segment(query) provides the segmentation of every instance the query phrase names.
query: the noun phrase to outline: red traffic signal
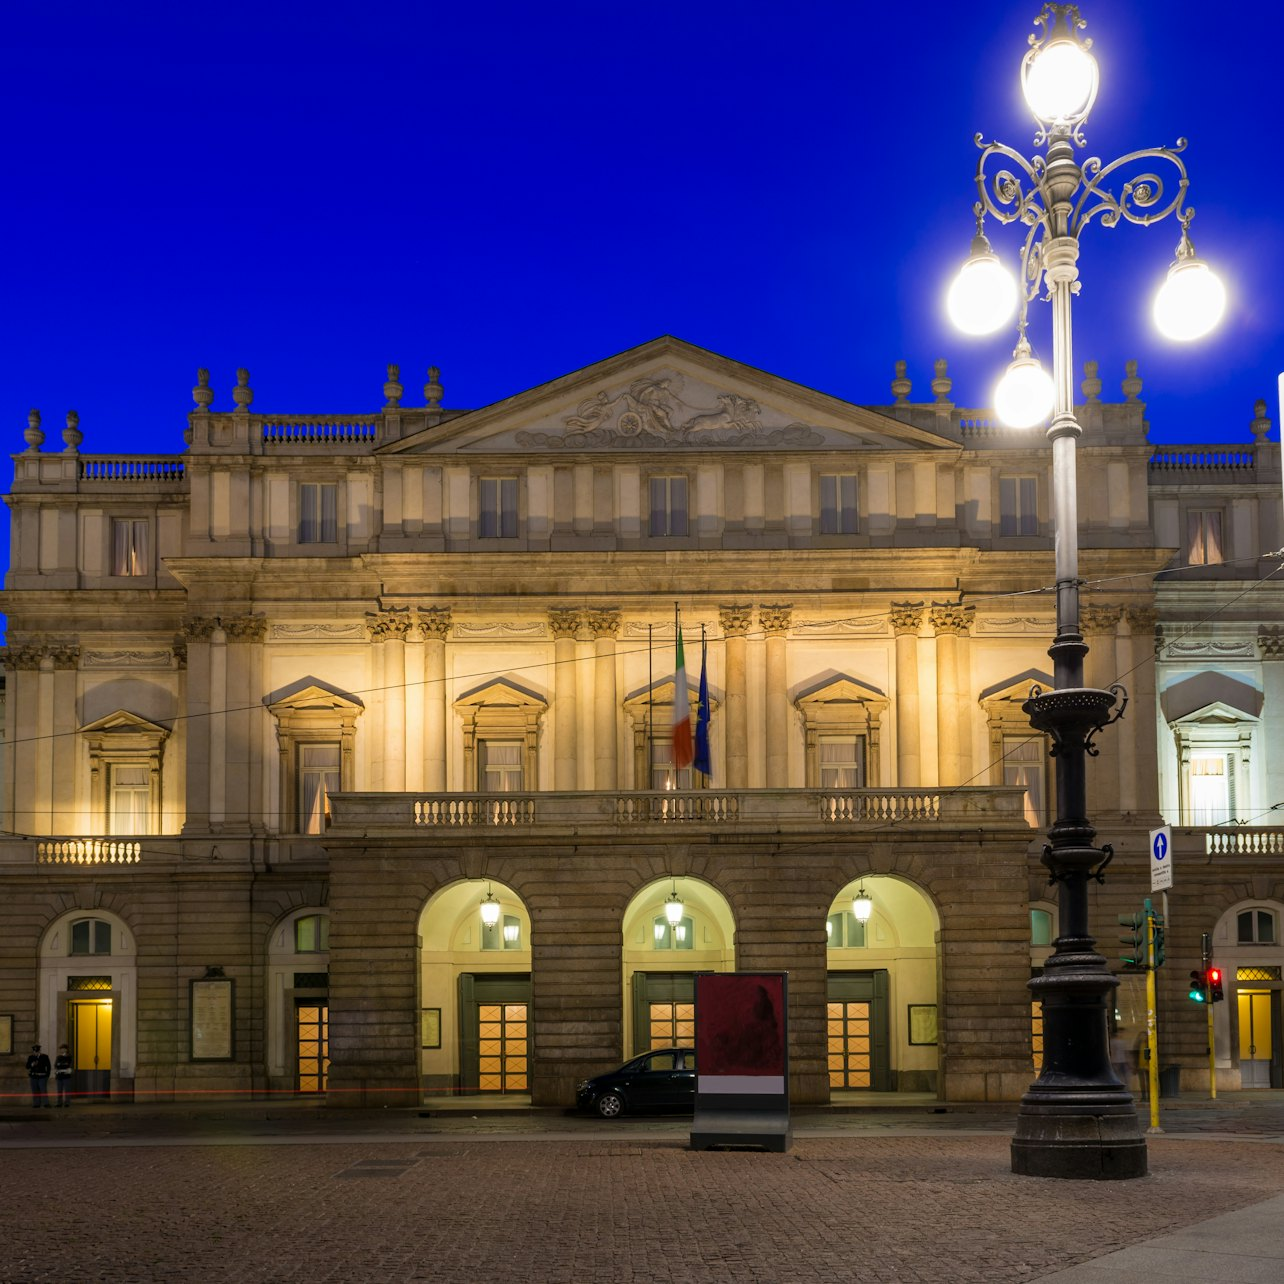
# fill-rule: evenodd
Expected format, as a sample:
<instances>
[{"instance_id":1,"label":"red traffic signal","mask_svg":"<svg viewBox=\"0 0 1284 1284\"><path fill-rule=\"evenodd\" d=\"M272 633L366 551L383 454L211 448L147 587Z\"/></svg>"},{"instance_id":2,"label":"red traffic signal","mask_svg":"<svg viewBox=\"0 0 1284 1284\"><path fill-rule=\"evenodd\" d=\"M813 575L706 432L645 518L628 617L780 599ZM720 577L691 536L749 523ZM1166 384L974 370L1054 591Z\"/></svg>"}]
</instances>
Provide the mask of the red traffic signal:
<instances>
[{"instance_id":1,"label":"red traffic signal","mask_svg":"<svg viewBox=\"0 0 1284 1284\"><path fill-rule=\"evenodd\" d=\"M1219 967L1209 966L1207 973L1209 1002L1218 1002L1224 1000L1223 983L1223 972Z\"/></svg>"}]
</instances>

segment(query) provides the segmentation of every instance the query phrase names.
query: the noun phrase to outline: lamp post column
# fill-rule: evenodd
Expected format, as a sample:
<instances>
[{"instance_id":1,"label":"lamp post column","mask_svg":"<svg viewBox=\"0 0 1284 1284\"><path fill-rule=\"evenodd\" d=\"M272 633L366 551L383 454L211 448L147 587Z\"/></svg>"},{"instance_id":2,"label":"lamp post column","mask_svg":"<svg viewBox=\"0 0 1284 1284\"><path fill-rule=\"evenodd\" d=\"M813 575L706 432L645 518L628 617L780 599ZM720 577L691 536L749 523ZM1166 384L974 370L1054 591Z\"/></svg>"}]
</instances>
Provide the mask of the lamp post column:
<instances>
[{"instance_id":1,"label":"lamp post column","mask_svg":"<svg viewBox=\"0 0 1284 1284\"><path fill-rule=\"evenodd\" d=\"M1109 1060L1108 999L1118 985L1088 930L1088 886L1112 856L1110 847L1096 848L1086 800L1086 756L1094 752L1093 737L1108 721L1118 693L1084 687L1085 644L1079 626L1076 442L1081 432L1073 408L1071 302L1077 271L1078 241L1065 233L1047 238L1043 263L1053 311L1054 415L1048 433L1052 446L1057 630L1049 654L1053 661L1054 690L1033 693L1023 706L1034 728L1051 735L1056 764L1057 815L1042 858L1058 888L1059 935L1042 975L1030 982L1031 993L1043 1004L1044 1056L1041 1074L1022 1099L1011 1149L1012 1171L1028 1175L1079 1178L1127 1178L1147 1173L1147 1151L1131 1094L1116 1078Z\"/></svg>"}]
</instances>

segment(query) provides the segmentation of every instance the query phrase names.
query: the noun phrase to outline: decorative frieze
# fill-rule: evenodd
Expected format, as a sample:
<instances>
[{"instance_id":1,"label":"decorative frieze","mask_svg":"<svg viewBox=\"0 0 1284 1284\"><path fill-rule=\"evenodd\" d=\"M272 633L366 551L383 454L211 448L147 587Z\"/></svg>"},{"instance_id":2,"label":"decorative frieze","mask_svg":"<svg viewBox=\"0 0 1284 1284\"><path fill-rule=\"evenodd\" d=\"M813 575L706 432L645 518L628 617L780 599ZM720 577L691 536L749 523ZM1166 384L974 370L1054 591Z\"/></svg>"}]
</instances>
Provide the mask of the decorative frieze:
<instances>
[{"instance_id":1,"label":"decorative frieze","mask_svg":"<svg viewBox=\"0 0 1284 1284\"><path fill-rule=\"evenodd\" d=\"M1037 634L1050 636L1055 624L1050 619L1033 616L998 617L986 616L974 620L974 633L980 635L1022 635Z\"/></svg>"},{"instance_id":2,"label":"decorative frieze","mask_svg":"<svg viewBox=\"0 0 1284 1284\"><path fill-rule=\"evenodd\" d=\"M1256 654L1254 641L1247 639L1237 640L1193 639L1174 639L1166 643L1163 649L1166 656L1171 659L1192 658L1217 658L1221 659L1236 658L1255 659Z\"/></svg>"},{"instance_id":3,"label":"decorative frieze","mask_svg":"<svg viewBox=\"0 0 1284 1284\"><path fill-rule=\"evenodd\" d=\"M506 622L462 623L457 626L456 633L461 638L474 637L483 638L504 637L534 639L541 639L547 637L547 630L541 622L516 623Z\"/></svg>"},{"instance_id":4,"label":"decorative frieze","mask_svg":"<svg viewBox=\"0 0 1284 1284\"><path fill-rule=\"evenodd\" d=\"M278 623L270 626L268 637L273 641L318 641L322 642L363 640L367 637L365 624L356 623L340 624L336 623Z\"/></svg>"},{"instance_id":5,"label":"decorative frieze","mask_svg":"<svg viewBox=\"0 0 1284 1284\"><path fill-rule=\"evenodd\" d=\"M867 617L796 624L793 630L796 636L884 636L886 631L886 620L881 614Z\"/></svg>"},{"instance_id":6,"label":"decorative frieze","mask_svg":"<svg viewBox=\"0 0 1284 1284\"><path fill-rule=\"evenodd\" d=\"M177 659L176 649L125 649L85 651L81 658L81 668L88 670L95 669L134 669L169 670ZM182 650L184 659L187 651L184 645Z\"/></svg>"}]
</instances>

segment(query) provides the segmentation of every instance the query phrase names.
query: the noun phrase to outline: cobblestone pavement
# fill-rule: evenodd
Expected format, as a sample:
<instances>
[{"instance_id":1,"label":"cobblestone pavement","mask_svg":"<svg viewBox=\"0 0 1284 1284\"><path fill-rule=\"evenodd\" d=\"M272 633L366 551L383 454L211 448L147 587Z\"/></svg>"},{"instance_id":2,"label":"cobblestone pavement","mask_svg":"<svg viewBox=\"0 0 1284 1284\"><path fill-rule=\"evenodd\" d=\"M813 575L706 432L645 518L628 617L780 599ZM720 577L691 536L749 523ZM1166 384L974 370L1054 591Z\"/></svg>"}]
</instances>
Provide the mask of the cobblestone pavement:
<instances>
[{"instance_id":1,"label":"cobblestone pavement","mask_svg":"<svg viewBox=\"0 0 1284 1284\"><path fill-rule=\"evenodd\" d=\"M815 1281L1029 1282L1156 1235L1284 1193L1284 1145L1270 1144L1284 1118L1280 1107L1224 1104L1190 1114L1196 1128L1150 1138L1151 1177L1131 1182L1064 1182L1015 1177L1008 1170L1011 1115L1003 1112L908 1113L908 1124L886 1115L801 1115L790 1153L691 1152L685 1143L689 1120L603 1122L551 1115L486 1118L423 1116L417 1112L352 1112L246 1109L52 1112L30 1119L0 1108L0 1280L7 1281L392 1281Z\"/></svg>"}]
</instances>

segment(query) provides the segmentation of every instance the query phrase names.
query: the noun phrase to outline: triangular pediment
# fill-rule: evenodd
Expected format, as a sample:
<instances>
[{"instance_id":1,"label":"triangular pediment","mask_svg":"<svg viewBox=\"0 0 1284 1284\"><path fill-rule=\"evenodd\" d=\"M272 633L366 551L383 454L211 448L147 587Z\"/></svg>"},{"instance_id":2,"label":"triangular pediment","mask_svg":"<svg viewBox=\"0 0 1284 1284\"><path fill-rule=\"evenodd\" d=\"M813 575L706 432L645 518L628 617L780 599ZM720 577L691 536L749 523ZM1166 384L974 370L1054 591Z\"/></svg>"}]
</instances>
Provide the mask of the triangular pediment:
<instances>
[{"instance_id":1,"label":"triangular pediment","mask_svg":"<svg viewBox=\"0 0 1284 1284\"><path fill-rule=\"evenodd\" d=\"M322 712L337 713L344 712L359 715L365 708L360 698L314 678L308 676L264 697L263 702L274 715L280 717L282 713Z\"/></svg>"},{"instance_id":2,"label":"triangular pediment","mask_svg":"<svg viewBox=\"0 0 1284 1284\"><path fill-rule=\"evenodd\" d=\"M445 455L505 453L564 455L588 452L638 453L706 451L959 450L949 439L666 336L484 408L472 411L383 447L382 452Z\"/></svg>"},{"instance_id":3,"label":"triangular pediment","mask_svg":"<svg viewBox=\"0 0 1284 1284\"><path fill-rule=\"evenodd\" d=\"M169 729L123 709L119 709L79 728L80 734L112 736L141 735L162 740L169 735Z\"/></svg>"},{"instance_id":4,"label":"triangular pediment","mask_svg":"<svg viewBox=\"0 0 1284 1284\"><path fill-rule=\"evenodd\" d=\"M536 693L503 678L490 681L464 694L456 700L455 707L459 709L479 706L546 709L547 701Z\"/></svg>"}]
</instances>

